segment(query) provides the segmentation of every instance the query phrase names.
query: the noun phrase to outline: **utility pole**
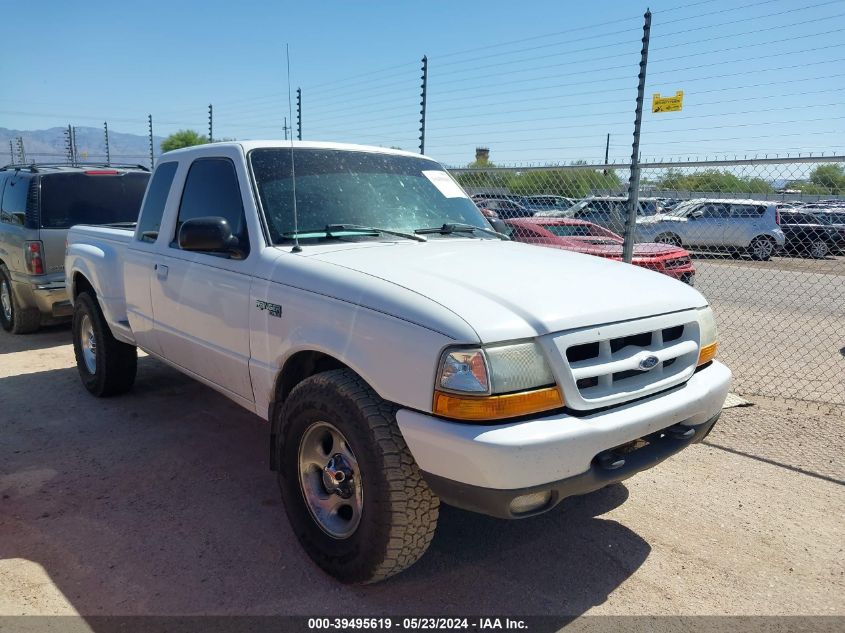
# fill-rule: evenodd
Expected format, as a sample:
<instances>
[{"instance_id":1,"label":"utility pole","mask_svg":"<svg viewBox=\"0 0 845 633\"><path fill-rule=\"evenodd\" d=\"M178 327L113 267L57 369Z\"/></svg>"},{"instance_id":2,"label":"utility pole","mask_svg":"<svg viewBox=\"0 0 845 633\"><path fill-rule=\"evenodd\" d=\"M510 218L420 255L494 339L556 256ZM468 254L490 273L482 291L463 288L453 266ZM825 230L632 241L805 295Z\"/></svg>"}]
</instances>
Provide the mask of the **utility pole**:
<instances>
[{"instance_id":1,"label":"utility pole","mask_svg":"<svg viewBox=\"0 0 845 633\"><path fill-rule=\"evenodd\" d=\"M652 14L648 9L644 15L644 20L640 67L638 82L634 134L632 149L627 208L623 249L623 261L631 263L633 255L636 227L636 222L638 203L640 174L639 163L640 153L639 149L640 143L643 105L650 36L650 30Z\"/></svg>"},{"instance_id":2,"label":"utility pole","mask_svg":"<svg viewBox=\"0 0 845 633\"><path fill-rule=\"evenodd\" d=\"M302 140L302 93L301 88L297 88L297 140Z\"/></svg>"},{"instance_id":3,"label":"utility pole","mask_svg":"<svg viewBox=\"0 0 845 633\"><path fill-rule=\"evenodd\" d=\"M152 116L150 113L148 116L149 140L150 164L150 168L152 169L154 165L154 151L153 128L153 121Z\"/></svg>"},{"instance_id":4,"label":"utility pole","mask_svg":"<svg viewBox=\"0 0 845 633\"><path fill-rule=\"evenodd\" d=\"M26 164L26 157L23 138L19 136L17 139L19 158L20 156L20 164Z\"/></svg>"},{"instance_id":5,"label":"utility pole","mask_svg":"<svg viewBox=\"0 0 845 633\"><path fill-rule=\"evenodd\" d=\"M107 122L104 122L104 138L105 142L106 162L106 166L110 165L110 147L109 134Z\"/></svg>"},{"instance_id":6,"label":"utility pole","mask_svg":"<svg viewBox=\"0 0 845 633\"><path fill-rule=\"evenodd\" d=\"M208 137L209 139L209 143L213 143L213 107L210 103L208 107L209 127L209 133Z\"/></svg>"},{"instance_id":7,"label":"utility pole","mask_svg":"<svg viewBox=\"0 0 845 633\"><path fill-rule=\"evenodd\" d=\"M16 163L15 162L14 145L12 140L10 138L9 142L10 154L10 159L12 164Z\"/></svg>"},{"instance_id":8,"label":"utility pole","mask_svg":"<svg viewBox=\"0 0 845 633\"><path fill-rule=\"evenodd\" d=\"M72 154L73 158L72 162L75 166L78 162L78 158L79 156L77 148L76 137L76 133L75 126L71 127Z\"/></svg>"},{"instance_id":9,"label":"utility pole","mask_svg":"<svg viewBox=\"0 0 845 633\"><path fill-rule=\"evenodd\" d=\"M287 123L287 118L285 115L284 120L283 130L284 132L284 139L288 141L288 132L290 128L289 127Z\"/></svg>"},{"instance_id":10,"label":"utility pole","mask_svg":"<svg viewBox=\"0 0 845 633\"><path fill-rule=\"evenodd\" d=\"M604 163L606 167L609 164L609 151L610 133L607 134L606 147ZM604 176L608 175L608 169L606 168L604 170Z\"/></svg>"},{"instance_id":11,"label":"utility pole","mask_svg":"<svg viewBox=\"0 0 845 633\"><path fill-rule=\"evenodd\" d=\"M425 153L425 135L426 113L427 91L427 85L428 69L427 56L424 55L422 59L421 92L421 103L420 101L421 110L419 146L421 155Z\"/></svg>"}]
</instances>

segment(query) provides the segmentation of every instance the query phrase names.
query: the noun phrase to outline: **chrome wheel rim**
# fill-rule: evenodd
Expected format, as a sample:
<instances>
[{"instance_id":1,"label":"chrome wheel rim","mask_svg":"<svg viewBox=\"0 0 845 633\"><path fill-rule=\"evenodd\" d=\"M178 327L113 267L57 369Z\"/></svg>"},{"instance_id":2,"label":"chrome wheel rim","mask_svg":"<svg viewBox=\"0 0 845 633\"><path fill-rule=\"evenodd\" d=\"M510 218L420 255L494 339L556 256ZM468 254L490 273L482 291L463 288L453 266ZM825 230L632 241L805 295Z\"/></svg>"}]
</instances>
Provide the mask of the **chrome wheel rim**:
<instances>
[{"instance_id":1,"label":"chrome wheel rim","mask_svg":"<svg viewBox=\"0 0 845 633\"><path fill-rule=\"evenodd\" d=\"M666 235L662 235L656 239L656 242L675 246L679 245L678 240L671 236Z\"/></svg>"},{"instance_id":2,"label":"chrome wheel rim","mask_svg":"<svg viewBox=\"0 0 845 633\"><path fill-rule=\"evenodd\" d=\"M811 245L810 254L815 258L822 258L827 255L828 249L826 243L821 241L817 241Z\"/></svg>"},{"instance_id":3,"label":"chrome wheel rim","mask_svg":"<svg viewBox=\"0 0 845 633\"><path fill-rule=\"evenodd\" d=\"M307 507L316 524L329 536L336 539L346 539L354 533L360 522L363 506L363 485L357 461L344 435L332 424L320 420L307 428L300 442L298 456L298 470L300 487Z\"/></svg>"},{"instance_id":4,"label":"chrome wheel rim","mask_svg":"<svg viewBox=\"0 0 845 633\"><path fill-rule=\"evenodd\" d=\"M87 370L92 375L96 373L96 357L97 349L96 340L91 319L88 315L84 315L81 322L79 334L79 339L83 360Z\"/></svg>"},{"instance_id":5,"label":"chrome wheel rim","mask_svg":"<svg viewBox=\"0 0 845 633\"><path fill-rule=\"evenodd\" d=\"M12 320L12 301L10 289L7 282L4 278L0 283L0 304L2 307L4 318L7 322Z\"/></svg>"},{"instance_id":6,"label":"chrome wheel rim","mask_svg":"<svg viewBox=\"0 0 845 633\"><path fill-rule=\"evenodd\" d=\"M754 251L755 255L761 258L766 258L770 256L773 250L772 244L767 240L759 240L755 242Z\"/></svg>"}]
</instances>

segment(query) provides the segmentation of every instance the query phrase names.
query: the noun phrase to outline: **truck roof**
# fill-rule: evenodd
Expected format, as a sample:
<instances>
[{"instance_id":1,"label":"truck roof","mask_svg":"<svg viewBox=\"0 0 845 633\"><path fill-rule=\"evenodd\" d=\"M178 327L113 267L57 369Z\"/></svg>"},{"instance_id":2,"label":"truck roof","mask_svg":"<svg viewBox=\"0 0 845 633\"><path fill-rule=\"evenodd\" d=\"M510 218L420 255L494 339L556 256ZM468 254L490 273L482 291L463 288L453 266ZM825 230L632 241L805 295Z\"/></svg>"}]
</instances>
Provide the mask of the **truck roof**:
<instances>
[{"instance_id":1,"label":"truck roof","mask_svg":"<svg viewBox=\"0 0 845 633\"><path fill-rule=\"evenodd\" d=\"M170 151L161 156L169 156L187 152L191 153L203 149L207 149L211 146L230 146L241 147L245 153L257 148L277 148L286 149L291 147L298 148L321 149L333 149L351 151L367 152L429 158L418 153L390 148L377 146L320 141L262 140L251 140L247 141L227 141L189 147Z\"/></svg>"}]
</instances>

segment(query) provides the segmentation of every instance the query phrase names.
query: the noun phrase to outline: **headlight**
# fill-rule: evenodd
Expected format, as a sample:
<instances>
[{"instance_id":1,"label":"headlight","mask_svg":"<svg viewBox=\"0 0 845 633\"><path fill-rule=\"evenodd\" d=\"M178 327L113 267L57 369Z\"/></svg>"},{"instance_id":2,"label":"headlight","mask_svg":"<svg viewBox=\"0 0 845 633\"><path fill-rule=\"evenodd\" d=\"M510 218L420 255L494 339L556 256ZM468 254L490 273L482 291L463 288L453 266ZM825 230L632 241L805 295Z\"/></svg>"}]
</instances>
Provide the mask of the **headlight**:
<instances>
[{"instance_id":1,"label":"headlight","mask_svg":"<svg viewBox=\"0 0 845 633\"><path fill-rule=\"evenodd\" d=\"M714 359L715 358L718 344L718 334L715 319L711 308L709 306L699 310L700 348L699 358L697 363L698 367Z\"/></svg>"},{"instance_id":2,"label":"headlight","mask_svg":"<svg viewBox=\"0 0 845 633\"><path fill-rule=\"evenodd\" d=\"M466 349L451 349L443 353L438 371L433 406L434 413L451 418L469 420L493 420L529 414L560 407L563 401L553 375L543 354L535 341Z\"/></svg>"}]
</instances>

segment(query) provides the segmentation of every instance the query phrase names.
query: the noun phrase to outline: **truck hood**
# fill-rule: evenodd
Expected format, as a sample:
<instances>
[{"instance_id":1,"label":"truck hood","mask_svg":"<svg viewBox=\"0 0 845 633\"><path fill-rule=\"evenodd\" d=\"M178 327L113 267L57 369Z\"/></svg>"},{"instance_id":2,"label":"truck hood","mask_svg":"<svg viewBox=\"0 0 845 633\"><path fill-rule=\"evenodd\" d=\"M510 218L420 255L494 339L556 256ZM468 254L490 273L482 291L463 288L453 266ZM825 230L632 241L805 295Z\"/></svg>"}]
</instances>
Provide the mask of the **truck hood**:
<instances>
[{"instance_id":1,"label":"truck hood","mask_svg":"<svg viewBox=\"0 0 845 633\"><path fill-rule=\"evenodd\" d=\"M308 259L315 259L390 282L428 298L463 319L485 343L536 336L569 329L646 317L707 305L705 297L687 285L661 274L619 262L561 250L496 240L446 238L420 243L405 242L344 248L310 253Z\"/></svg>"}]
</instances>

